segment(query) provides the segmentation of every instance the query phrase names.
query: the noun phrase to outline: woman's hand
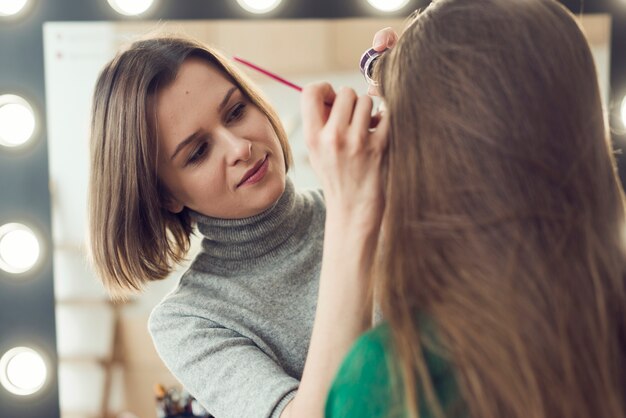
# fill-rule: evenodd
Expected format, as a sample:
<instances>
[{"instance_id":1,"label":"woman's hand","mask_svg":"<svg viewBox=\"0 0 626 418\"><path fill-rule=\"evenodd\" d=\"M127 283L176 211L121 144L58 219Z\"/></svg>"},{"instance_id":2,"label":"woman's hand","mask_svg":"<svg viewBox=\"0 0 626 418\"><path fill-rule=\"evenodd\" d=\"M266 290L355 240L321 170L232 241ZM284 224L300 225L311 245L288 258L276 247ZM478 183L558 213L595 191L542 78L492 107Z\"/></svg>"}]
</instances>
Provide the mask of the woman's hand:
<instances>
[{"instance_id":1,"label":"woman's hand","mask_svg":"<svg viewBox=\"0 0 626 418\"><path fill-rule=\"evenodd\" d=\"M384 51L382 50L393 48L396 44L398 40L398 34L390 27L386 27L376 32L374 36L372 44L372 48L377 51ZM368 94L374 96L380 96L377 86L368 86Z\"/></svg>"},{"instance_id":2,"label":"woman's hand","mask_svg":"<svg viewBox=\"0 0 626 418\"><path fill-rule=\"evenodd\" d=\"M366 95L358 97L352 89L342 88L337 94L327 82L306 86L303 91L301 102L305 140L309 150L311 163L321 182L324 190L328 216L339 216L339 222L348 222L372 231L379 229L384 203L382 190L383 172L383 159L387 144L388 116L384 113L375 129L370 129L372 106L372 98Z\"/></svg>"}]
</instances>

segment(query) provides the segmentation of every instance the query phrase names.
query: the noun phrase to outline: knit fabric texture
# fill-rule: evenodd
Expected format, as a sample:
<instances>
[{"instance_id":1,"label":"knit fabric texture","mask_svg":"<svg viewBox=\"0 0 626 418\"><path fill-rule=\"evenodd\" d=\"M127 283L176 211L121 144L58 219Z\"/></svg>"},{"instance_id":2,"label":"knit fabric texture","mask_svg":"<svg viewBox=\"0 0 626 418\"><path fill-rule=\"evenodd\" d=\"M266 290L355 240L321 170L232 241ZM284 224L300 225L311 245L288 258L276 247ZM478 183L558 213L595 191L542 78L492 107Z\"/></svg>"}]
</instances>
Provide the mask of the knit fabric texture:
<instances>
[{"instance_id":1,"label":"knit fabric texture","mask_svg":"<svg viewBox=\"0 0 626 418\"><path fill-rule=\"evenodd\" d=\"M174 290L155 307L149 318L149 330L158 353L166 365L189 392L216 418L277 418L296 392L302 375L313 325L318 292L324 232L325 206L321 191L296 192L292 181L287 179L285 193L273 206L260 214L246 219L229 220L212 218L191 213L203 238L201 250Z\"/></svg>"}]
</instances>

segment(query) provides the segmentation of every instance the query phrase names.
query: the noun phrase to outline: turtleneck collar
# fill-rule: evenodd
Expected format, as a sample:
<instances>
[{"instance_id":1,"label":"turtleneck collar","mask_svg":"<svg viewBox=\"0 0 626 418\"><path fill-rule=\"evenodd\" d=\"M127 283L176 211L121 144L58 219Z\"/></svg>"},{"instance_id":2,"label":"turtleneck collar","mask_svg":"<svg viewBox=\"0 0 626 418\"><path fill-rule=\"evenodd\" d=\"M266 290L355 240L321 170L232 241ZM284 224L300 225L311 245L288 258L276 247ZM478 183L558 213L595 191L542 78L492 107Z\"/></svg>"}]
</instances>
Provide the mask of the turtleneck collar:
<instances>
[{"instance_id":1,"label":"turtleneck collar","mask_svg":"<svg viewBox=\"0 0 626 418\"><path fill-rule=\"evenodd\" d=\"M293 235L303 217L309 217L302 196L297 195L293 183L287 176L285 190L276 203L258 215L241 219L223 219L210 217L191 211L192 219L197 222L198 229L202 236L203 258L213 259L221 264L227 261L240 261L244 262L264 255L274 250Z\"/></svg>"}]
</instances>

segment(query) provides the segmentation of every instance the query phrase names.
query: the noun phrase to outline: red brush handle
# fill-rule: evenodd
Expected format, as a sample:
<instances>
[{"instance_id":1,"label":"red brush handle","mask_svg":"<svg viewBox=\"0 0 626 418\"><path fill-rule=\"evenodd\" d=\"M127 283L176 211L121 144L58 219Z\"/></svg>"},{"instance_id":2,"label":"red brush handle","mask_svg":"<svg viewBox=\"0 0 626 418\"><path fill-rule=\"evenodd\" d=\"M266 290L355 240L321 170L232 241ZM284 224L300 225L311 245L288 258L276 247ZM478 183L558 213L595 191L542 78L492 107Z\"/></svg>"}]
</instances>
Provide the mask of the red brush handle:
<instances>
[{"instance_id":1,"label":"red brush handle","mask_svg":"<svg viewBox=\"0 0 626 418\"><path fill-rule=\"evenodd\" d=\"M233 57L234 60L239 62L276 80L300 92L302 91L302 87L299 86L283 78L252 63L241 58L237 57Z\"/></svg>"}]
</instances>

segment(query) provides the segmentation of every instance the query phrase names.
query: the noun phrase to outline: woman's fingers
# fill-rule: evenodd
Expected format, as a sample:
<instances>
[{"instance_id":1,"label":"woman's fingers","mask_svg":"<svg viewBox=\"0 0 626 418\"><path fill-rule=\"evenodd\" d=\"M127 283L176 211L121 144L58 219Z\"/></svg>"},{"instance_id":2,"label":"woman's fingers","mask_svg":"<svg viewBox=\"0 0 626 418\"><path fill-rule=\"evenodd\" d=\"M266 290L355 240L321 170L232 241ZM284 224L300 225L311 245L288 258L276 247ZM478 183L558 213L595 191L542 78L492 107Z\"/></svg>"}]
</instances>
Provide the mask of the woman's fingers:
<instances>
[{"instance_id":1,"label":"woman's fingers","mask_svg":"<svg viewBox=\"0 0 626 418\"><path fill-rule=\"evenodd\" d=\"M373 48L377 51L382 51L387 48L392 48L397 43L398 35L391 27L387 27L380 30L374 35L373 42Z\"/></svg>"},{"instance_id":2,"label":"woman's fingers","mask_svg":"<svg viewBox=\"0 0 626 418\"><path fill-rule=\"evenodd\" d=\"M309 150L310 162L323 187L327 204L327 214L333 213L343 219L351 219L361 226L378 228L384 206L384 199L382 193L382 178L384 166L384 153L386 148L388 123L385 119L386 115L375 117L375 128L371 130L373 101L369 96L358 97L352 89L342 88L336 95L328 93L331 89L328 85L319 85L306 86L303 91L302 112L305 140ZM324 118L322 110L330 108L323 103L330 98L334 99L330 115Z\"/></svg>"},{"instance_id":3,"label":"woman's fingers","mask_svg":"<svg viewBox=\"0 0 626 418\"><path fill-rule=\"evenodd\" d=\"M342 88L337 94L328 83L310 85L304 88L302 97L303 127L307 143L311 149L323 149L327 151L334 149L340 153L345 144L350 144L351 153L365 146L370 149L381 149L378 143L386 139L386 125L382 124L385 115L377 114L372 117L373 99L366 95L358 97L352 88ZM332 108L324 103L332 102ZM377 143L371 143L372 137ZM377 133L376 137L371 135Z\"/></svg>"},{"instance_id":4,"label":"woman's fingers","mask_svg":"<svg viewBox=\"0 0 626 418\"><path fill-rule=\"evenodd\" d=\"M335 101L336 95L332 87L329 83L317 83L306 86L303 90L301 97L301 107L303 114L308 115L303 120L303 130L307 133L314 133L320 131L326 124L328 120L331 107ZM309 137L312 135L306 135Z\"/></svg>"},{"instance_id":5,"label":"woman's fingers","mask_svg":"<svg viewBox=\"0 0 626 418\"><path fill-rule=\"evenodd\" d=\"M340 130L346 128L351 122L357 98L356 93L352 89L345 87L340 89L334 102L332 108L328 121L328 125Z\"/></svg>"},{"instance_id":6,"label":"woman's fingers","mask_svg":"<svg viewBox=\"0 0 626 418\"><path fill-rule=\"evenodd\" d=\"M373 102L370 96L359 96L354 109L352 121L352 126L359 132L363 133L367 133L370 126L372 117L371 113L373 106Z\"/></svg>"}]
</instances>

